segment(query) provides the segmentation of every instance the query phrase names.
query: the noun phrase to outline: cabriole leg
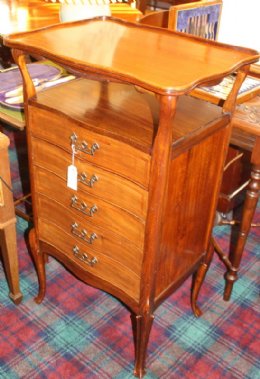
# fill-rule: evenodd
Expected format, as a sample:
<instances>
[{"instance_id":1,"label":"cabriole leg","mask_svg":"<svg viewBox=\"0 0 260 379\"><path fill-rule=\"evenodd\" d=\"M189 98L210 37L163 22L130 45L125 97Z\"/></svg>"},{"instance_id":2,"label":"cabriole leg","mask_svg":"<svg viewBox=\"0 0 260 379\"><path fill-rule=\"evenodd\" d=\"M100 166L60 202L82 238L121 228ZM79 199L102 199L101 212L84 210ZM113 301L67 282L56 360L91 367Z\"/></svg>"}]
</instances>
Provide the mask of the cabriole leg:
<instances>
[{"instance_id":1,"label":"cabriole leg","mask_svg":"<svg viewBox=\"0 0 260 379\"><path fill-rule=\"evenodd\" d=\"M200 317L202 315L202 311L201 310L197 304L197 301L200 290L203 283L210 264L214 251L214 247L212 241L211 241L208 253L206 256L205 260L201 263L198 269L195 273L193 279L193 283L191 297L191 305L193 312L196 317Z\"/></svg>"},{"instance_id":2,"label":"cabriole leg","mask_svg":"<svg viewBox=\"0 0 260 379\"><path fill-rule=\"evenodd\" d=\"M39 290L38 294L34 299L36 303L40 304L42 301L45 295L46 289L46 284L45 263L45 259L44 254L41 253L39 247L36 237L35 229L34 228L30 230L29 237L29 241L36 268L38 277L39 285Z\"/></svg>"},{"instance_id":3,"label":"cabriole leg","mask_svg":"<svg viewBox=\"0 0 260 379\"><path fill-rule=\"evenodd\" d=\"M132 314L131 316L135 346L135 364L134 375L139 378L142 378L145 374L145 363L147 347L149 339L150 332L153 322L154 316L150 314L138 315Z\"/></svg>"}]
</instances>

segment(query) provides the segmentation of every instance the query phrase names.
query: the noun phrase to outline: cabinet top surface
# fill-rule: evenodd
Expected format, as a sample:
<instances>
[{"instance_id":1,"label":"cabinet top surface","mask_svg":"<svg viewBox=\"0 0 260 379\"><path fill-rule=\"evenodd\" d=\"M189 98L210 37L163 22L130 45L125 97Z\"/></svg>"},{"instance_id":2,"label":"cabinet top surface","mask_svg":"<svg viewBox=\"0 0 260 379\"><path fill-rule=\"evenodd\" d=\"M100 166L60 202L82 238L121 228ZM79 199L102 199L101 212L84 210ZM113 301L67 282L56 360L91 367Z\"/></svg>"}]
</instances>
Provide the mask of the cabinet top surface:
<instances>
[{"instance_id":1,"label":"cabinet top surface","mask_svg":"<svg viewBox=\"0 0 260 379\"><path fill-rule=\"evenodd\" d=\"M82 73L94 73L107 78L112 78L137 85L157 93L178 95L185 93L199 85L214 80L218 80L242 66L258 61L258 53L254 50L229 46L171 31L142 25L108 17L74 22L51 26L46 28L26 33L20 33L7 36L4 41L7 46L18 49L30 54L38 54L75 69Z\"/></svg>"}]
</instances>

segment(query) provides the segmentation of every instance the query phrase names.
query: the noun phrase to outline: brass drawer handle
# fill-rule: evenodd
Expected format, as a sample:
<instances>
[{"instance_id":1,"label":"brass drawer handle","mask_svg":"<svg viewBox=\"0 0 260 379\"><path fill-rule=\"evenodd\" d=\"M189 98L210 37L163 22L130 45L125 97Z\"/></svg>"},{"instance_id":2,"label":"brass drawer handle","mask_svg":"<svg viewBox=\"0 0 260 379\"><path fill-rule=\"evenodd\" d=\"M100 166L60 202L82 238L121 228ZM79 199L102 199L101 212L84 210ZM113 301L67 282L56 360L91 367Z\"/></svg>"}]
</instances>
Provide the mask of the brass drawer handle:
<instances>
[{"instance_id":1,"label":"brass drawer handle","mask_svg":"<svg viewBox=\"0 0 260 379\"><path fill-rule=\"evenodd\" d=\"M80 253L79 249L77 245L76 244L73 248L73 253L76 258L83 262L92 267L97 263L98 263L98 261L96 257L91 258L86 254L88 253Z\"/></svg>"},{"instance_id":2,"label":"brass drawer handle","mask_svg":"<svg viewBox=\"0 0 260 379\"><path fill-rule=\"evenodd\" d=\"M83 240L89 244L92 244L95 239L97 239L97 235L95 233L91 233L89 236L88 233L85 229L83 229L80 231L78 230L78 226L79 226L75 221L71 226L71 233L75 235Z\"/></svg>"},{"instance_id":3,"label":"brass drawer handle","mask_svg":"<svg viewBox=\"0 0 260 379\"><path fill-rule=\"evenodd\" d=\"M94 154L99 148L99 147L98 143L94 142L90 148L89 149L88 144L86 141L82 141L82 143L80 144L76 144L78 138L75 132L74 131L70 138L71 140L71 145L75 147L75 151L81 151L89 155L94 155Z\"/></svg>"},{"instance_id":4,"label":"brass drawer handle","mask_svg":"<svg viewBox=\"0 0 260 379\"><path fill-rule=\"evenodd\" d=\"M71 207L76 209L81 212L90 217L93 217L94 213L97 212L98 208L95 204L91 207L89 208L87 204L84 201L79 204L78 203L78 199L76 195L73 195L71 199Z\"/></svg>"},{"instance_id":5,"label":"brass drawer handle","mask_svg":"<svg viewBox=\"0 0 260 379\"><path fill-rule=\"evenodd\" d=\"M87 176L87 174L83 172L84 173L79 174L78 177L78 181L87 186L91 188L93 187L94 183L98 181L98 178L94 173L88 181Z\"/></svg>"}]
</instances>

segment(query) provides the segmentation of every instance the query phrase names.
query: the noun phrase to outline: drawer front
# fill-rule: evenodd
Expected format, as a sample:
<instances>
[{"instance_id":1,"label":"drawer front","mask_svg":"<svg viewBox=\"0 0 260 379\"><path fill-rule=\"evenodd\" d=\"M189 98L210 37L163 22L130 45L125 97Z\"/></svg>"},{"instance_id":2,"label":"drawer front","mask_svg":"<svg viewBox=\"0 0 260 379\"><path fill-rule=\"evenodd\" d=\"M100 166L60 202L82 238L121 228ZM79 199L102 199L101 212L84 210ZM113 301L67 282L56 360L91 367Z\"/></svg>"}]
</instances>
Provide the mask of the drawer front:
<instances>
[{"instance_id":1,"label":"drawer front","mask_svg":"<svg viewBox=\"0 0 260 379\"><path fill-rule=\"evenodd\" d=\"M124 292L132 298L139 300L140 286L140 278L132 271L127 269L117 261L99 252L97 252L75 240L75 238L69 235L57 227L49 221L39 218L38 223L38 227L41 238L41 240L48 243L58 249L65 263L66 262L66 258L75 265L75 268L79 267L85 271L91 273L97 277L104 280L109 283L110 283ZM122 254L124 254L124 249L122 248Z\"/></svg>"},{"instance_id":2,"label":"drawer front","mask_svg":"<svg viewBox=\"0 0 260 379\"><path fill-rule=\"evenodd\" d=\"M97 196L118 206L132 213L138 217L144 219L146 215L147 207L147 191L137 185L126 179L102 169L85 161L78 159L76 154L75 160L75 164L78 170L78 188L91 194ZM64 152L64 150L42 140L33 138L32 148L32 152L34 159L34 163L38 166L46 169L56 174L64 180L67 180L67 167L71 164L72 160L71 154Z\"/></svg>"},{"instance_id":3,"label":"drawer front","mask_svg":"<svg viewBox=\"0 0 260 379\"><path fill-rule=\"evenodd\" d=\"M55 145L60 147L71 154L71 143L74 142L77 156L81 159L102 167L112 172L118 173L124 177L142 185L147 189L148 183L150 167L150 156L139 150L127 144L100 134L97 134L85 128L78 125L61 114L57 115L52 112L31 106L29 114L29 120L32 130L32 135L50 142Z\"/></svg>"},{"instance_id":4,"label":"drawer front","mask_svg":"<svg viewBox=\"0 0 260 379\"><path fill-rule=\"evenodd\" d=\"M37 206L39 217L43 222L50 222L63 231L75 239L75 242L81 242L87 249L90 248L96 251L101 252L105 255L117 261L122 265L131 270L140 276L140 270L142 262L142 250L137 249L135 246L125 239L116 235L109 231L87 222L88 221L79 215L75 218L75 214L56 202L42 195L39 195L37 201ZM55 239L51 244L55 245Z\"/></svg>"},{"instance_id":5,"label":"drawer front","mask_svg":"<svg viewBox=\"0 0 260 379\"><path fill-rule=\"evenodd\" d=\"M140 249L143 249L144 237L144 229L145 223L129 213L120 208L107 203L101 199L90 195L80 190L74 191L66 186L66 182L54 174L40 168L35 168L34 182L35 184L36 195L42 194L62 205L73 213L76 218L79 215L83 216L89 223L111 231L127 239Z\"/></svg>"}]
</instances>

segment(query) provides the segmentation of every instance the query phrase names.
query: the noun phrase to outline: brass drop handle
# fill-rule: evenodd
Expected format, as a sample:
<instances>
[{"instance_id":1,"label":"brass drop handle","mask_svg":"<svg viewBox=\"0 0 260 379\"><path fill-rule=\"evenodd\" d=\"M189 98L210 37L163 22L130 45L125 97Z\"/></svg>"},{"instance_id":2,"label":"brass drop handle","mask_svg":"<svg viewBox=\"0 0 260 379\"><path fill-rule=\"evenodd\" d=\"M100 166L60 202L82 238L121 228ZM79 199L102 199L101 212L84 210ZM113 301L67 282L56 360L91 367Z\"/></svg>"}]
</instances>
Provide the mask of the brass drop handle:
<instances>
[{"instance_id":1,"label":"brass drop handle","mask_svg":"<svg viewBox=\"0 0 260 379\"><path fill-rule=\"evenodd\" d=\"M92 175L90 179L87 179L87 174L84 172L78 175L78 182L80 182L85 185L91 188L93 188L94 184L94 183L98 181L98 177L94 174Z\"/></svg>"},{"instance_id":2,"label":"brass drop handle","mask_svg":"<svg viewBox=\"0 0 260 379\"><path fill-rule=\"evenodd\" d=\"M88 206L84 201L79 204L78 201L79 200L76 195L73 195L71 199L71 207L76 209L81 212L90 217L93 217L94 213L98 211L98 207L94 204L92 207L88 207Z\"/></svg>"},{"instance_id":3,"label":"brass drop handle","mask_svg":"<svg viewBox=\"0 0 260 379\"><path fill-rule=\"evenodd\" d=\"M85 229L82 229L80 232L78 229L79 225L75 222L74 221L71 225L71 233L75 235L83 240L89 244L92 244L94 240L98 238L96 234L95 233L91 233L89 236L88 233Z\"/></svg>"},{"instance_id":4,"label":"brass drop handle","mask_svg":"<svg viewBox=\"0 0 260 379\"><path fill-rule=\"evenodd\" d=\"M80 142L82 143L77 144L77 140L78 138L75 132L73 132L73 133L70 137L71 141L71 145L73 145L75 149L75 153L76 151L80 151L86 154L91 155L93 156L98 149L100 148L98 143L93 143L91 147L89 147L87 142L85 141Z\"/></svg>"},{"instance_id":5,"label":"brass drop handle","mask_svg":"<svg viewBox=\"0 0 260 379\"><path fill-rule=\"evenodd\" d=\"M83 262L92 267L93 266L98 263L98 261L96 257L94 257L90 258L87 253L80 253L80 250L78 246L76 245L75 245L72 250L73 250L73 255L78 259Z\"/></svg>"}]
</instances>

